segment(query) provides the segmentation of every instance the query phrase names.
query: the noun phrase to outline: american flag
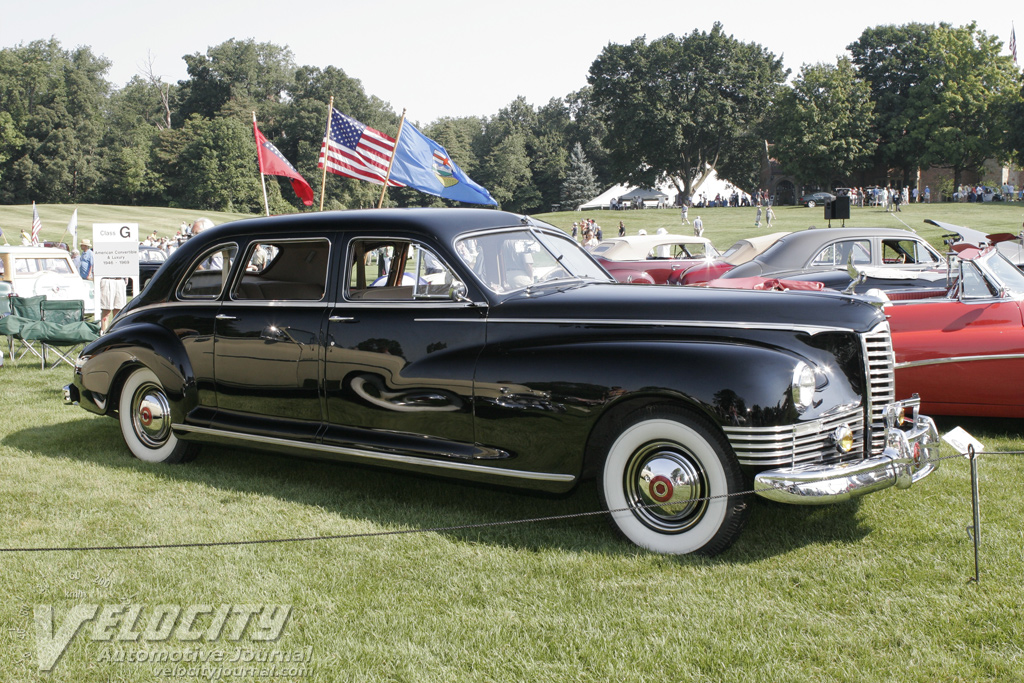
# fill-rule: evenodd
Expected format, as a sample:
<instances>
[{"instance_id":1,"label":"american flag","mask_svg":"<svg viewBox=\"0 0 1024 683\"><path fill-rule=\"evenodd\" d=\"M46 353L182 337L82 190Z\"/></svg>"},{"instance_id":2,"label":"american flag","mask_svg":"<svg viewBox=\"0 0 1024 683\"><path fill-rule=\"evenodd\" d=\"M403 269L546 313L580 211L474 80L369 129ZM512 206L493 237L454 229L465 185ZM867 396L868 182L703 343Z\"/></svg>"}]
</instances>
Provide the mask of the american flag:
<instances>
[{"instance_id":1,"label":"american flag","mask_svg":"<svg viewBox=\"0 0 1024 683\"><path fill-rule=\"evenodd\" d=\"M320 153L318 167L324 168L326 156L326 169L333 173L358 179L377 184L384 184L384 180L387 176L388 166L395 149L395 139L363 124L356 120L343 114L332 108L329 126ZM402 184L389 180L387 185L401 187Z\"/></svg>"},{"instance_id":2,"label":"american flag","mask_svg":"<svg viewBox=\"0 0 1024 683\"><path fill-rule=\"evenodd\" d=\"M1015 30L1012 24L1011 27L1011 35L1009 43L1009 49L1013 58L1014 64L1017 64L1017 51L1015 34Z\"/></svg>"},{"instance_id":3,"label":"american flag","mask_svg":"<svg viewBox=\"0 0 1024 683\"><path fill-rule=\"evenodd\" d=\"M33 201L33 213L31 233L31 240L33 245L38 244L38 235L42 226L35 203Z\"/></svg>"}]
</instances>

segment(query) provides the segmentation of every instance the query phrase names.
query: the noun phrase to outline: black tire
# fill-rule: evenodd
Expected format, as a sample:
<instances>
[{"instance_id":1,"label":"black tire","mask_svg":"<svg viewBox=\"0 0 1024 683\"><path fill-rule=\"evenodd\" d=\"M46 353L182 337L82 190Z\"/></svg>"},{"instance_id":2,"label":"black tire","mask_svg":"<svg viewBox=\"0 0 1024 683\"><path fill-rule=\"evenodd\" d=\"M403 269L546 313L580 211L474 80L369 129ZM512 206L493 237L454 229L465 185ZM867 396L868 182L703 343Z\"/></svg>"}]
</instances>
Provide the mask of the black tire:
<instances>
[{"instance_id":1,"label":"black tire","mask_svg":"<svg viewBox=\"0 0 1024 683\"><path fill-rule=\"evenodd\" d=\"M123 438L131 453L140 460L153 463L181 463L194 459L198 451L198 445L181 441L172 432L169 400L161 383L154 373L147 368L139 368L131 373L122 387L119 404L119 421Z\"/></svg>"},{"instance_id":2,"label":"black tire","mask_svg":"<svg viewBox=\"0 0 1024 683\"><path fill-rule=\"evenodd\" d=\"M667 406L653 406L632 413L615 426L602 470L599 489L603 503L611 512L612 522L625 537L637 545L659 553L716 555L731 546L742 530L749 508L748 496L718 497L743 491L744 479L736 457L723 436L706 421L684 410Z\"/></svg>"},{"instance_id":3,"label":"black tire","mask_svg":"<svg viewBox=\"0 0 1024 683\"><path fill-rule=\"evenodd\" d=\"M812 208L812 209L816 207L816 202L813 200L811 200L806 203L806 207L808 208Z\"/></svg>"}]
</instances>

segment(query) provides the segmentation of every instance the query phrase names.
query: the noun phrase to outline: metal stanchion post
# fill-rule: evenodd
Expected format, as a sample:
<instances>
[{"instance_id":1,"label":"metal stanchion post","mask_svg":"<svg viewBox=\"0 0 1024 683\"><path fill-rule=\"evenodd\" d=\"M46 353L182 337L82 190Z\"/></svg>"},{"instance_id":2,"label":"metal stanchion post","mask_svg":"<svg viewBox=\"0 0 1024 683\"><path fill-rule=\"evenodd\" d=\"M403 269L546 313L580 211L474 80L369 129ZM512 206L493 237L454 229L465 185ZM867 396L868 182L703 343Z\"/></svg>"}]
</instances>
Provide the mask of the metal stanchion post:
<instances>
[{"instance_id":1,"label":"metal stanchion post","mask_svg":"<svg viewBox=\"0 0 1024 683\"><path fill-rule=\"evenodd\" d=\"M975 574L974 579L975 583L980 583L980 568L979 555L980 533L980 512L979 489L977 458L973 445L968 446L968 456L970 460L971 470L972 494L973 532L972 534L974 546Z\"/></svg>"}]
</instances>

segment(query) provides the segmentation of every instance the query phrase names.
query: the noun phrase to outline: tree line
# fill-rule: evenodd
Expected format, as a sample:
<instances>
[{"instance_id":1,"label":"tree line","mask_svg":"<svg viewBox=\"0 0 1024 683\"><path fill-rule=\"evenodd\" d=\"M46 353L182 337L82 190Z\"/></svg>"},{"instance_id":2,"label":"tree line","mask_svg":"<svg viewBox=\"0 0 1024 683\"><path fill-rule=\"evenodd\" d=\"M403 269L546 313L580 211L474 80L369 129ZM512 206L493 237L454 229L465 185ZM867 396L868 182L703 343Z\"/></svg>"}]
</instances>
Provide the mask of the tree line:
<instances>
[{"instance_id":1,"label":"tree line","mask_svg":"<svg viewBox=\"0 0 1024 683\"><path fill-rule=\"evenodd\" d=\"M906 185L917 168L949 167L956 176L979 168L986 159L1020 163L1024 142L1020 72L997 40L975 27L921 24L869 27L835 64L804 65L792 80L781 60L759 45L737 41L718 23L709 31L606 46L592 63L585 88L535 107L520 96L489 117L444 117L418 127L443 146L468 175L488 189L503 209L527 213L577 205L617 181L653 185L669 180L688 197L711 170L741 188L757 189L767 154L805 185L870 184L899 174ZM188 78L167 84L148 68L118 89L104 78L110 63L85 46L69 50L52 38L0 50L0 203L112 203L260 213L262 206L251 121L255 110L262 131L319 191L317 160L331 97L336 109L393 136L400 119L389 104L366 92L360 82L337 67L297 66L288 47L235 39L185 57ZM377 186L333 176L326 183L324 208L373 207L380 192ZM272 213L304 210L287 185L267 182ZM389 190L388 201L397 206L432 205L444 202L410 189Z\"/></svg>"}]
</instances>

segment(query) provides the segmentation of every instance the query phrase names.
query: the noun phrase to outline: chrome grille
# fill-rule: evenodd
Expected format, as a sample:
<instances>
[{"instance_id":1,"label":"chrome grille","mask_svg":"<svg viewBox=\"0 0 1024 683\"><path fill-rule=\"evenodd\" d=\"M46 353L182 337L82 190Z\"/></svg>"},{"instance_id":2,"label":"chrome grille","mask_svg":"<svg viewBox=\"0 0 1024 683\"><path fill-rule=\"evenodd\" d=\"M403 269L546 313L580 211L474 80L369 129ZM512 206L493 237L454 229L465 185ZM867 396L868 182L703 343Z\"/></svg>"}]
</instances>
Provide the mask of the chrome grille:
<instances>
[{"instance_id":1,"label":"chrome grille","mask_svg":"<svg viewBox=\"0 0 1024 683\"><path fill-rule=\"evenodd\" d=\"M862 341L867 367L868 382L867 409L871 433L870 441L872 454L881 453L885 446L886 433L884 415L885 406L895 400L894 355L888 323L882 323L866 334L862 335Z\"/></svg>"},{"instance_id":2,"label":"chrome grille","mask_svg":"<svg viewBox=\"0 0 1024 683\"><path fill-rule=\"evenodd\" d=\"M841 459L831 438L835 429L846 423L854 433L854 445L847 457L861 458L864 451L864 421L862 409L858 407L834 415L788 426L752 428L725 426L724 430L736 454L740 464L759 467L835 461Z\"/></svg>"}]
</instances>

